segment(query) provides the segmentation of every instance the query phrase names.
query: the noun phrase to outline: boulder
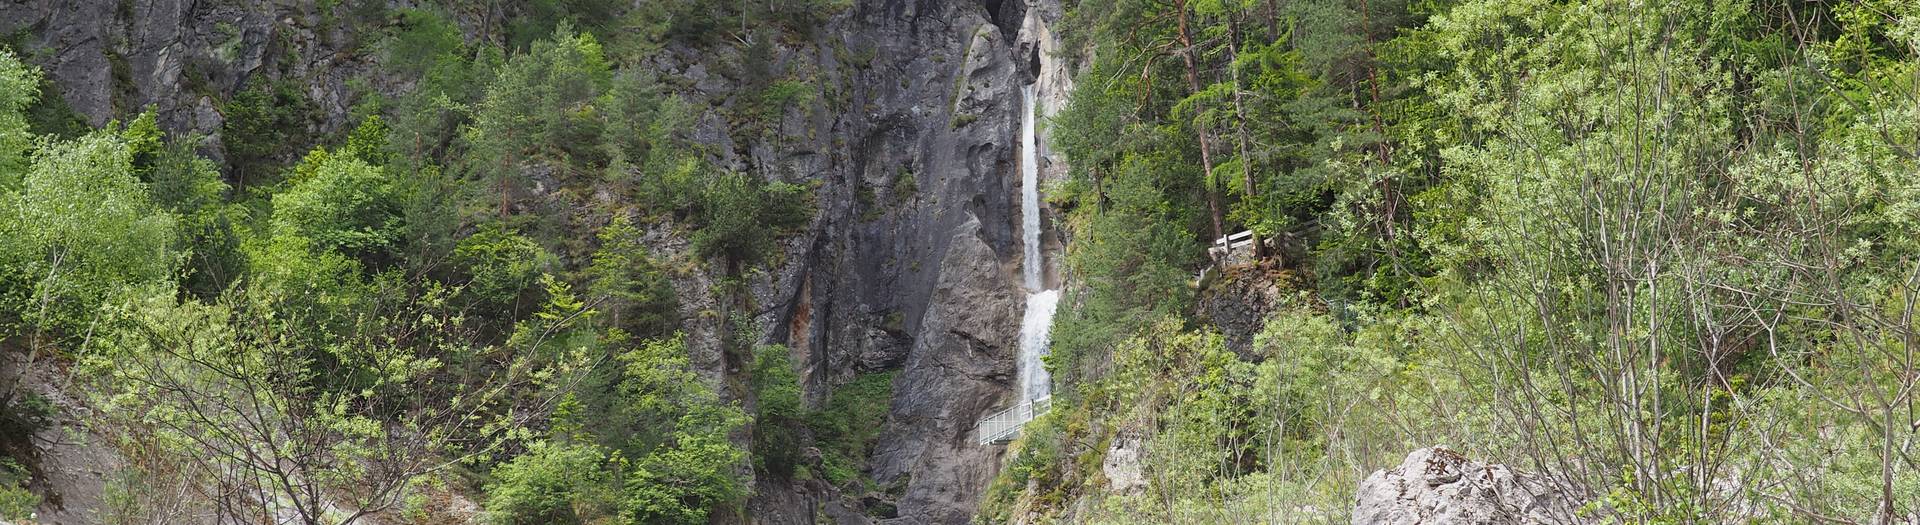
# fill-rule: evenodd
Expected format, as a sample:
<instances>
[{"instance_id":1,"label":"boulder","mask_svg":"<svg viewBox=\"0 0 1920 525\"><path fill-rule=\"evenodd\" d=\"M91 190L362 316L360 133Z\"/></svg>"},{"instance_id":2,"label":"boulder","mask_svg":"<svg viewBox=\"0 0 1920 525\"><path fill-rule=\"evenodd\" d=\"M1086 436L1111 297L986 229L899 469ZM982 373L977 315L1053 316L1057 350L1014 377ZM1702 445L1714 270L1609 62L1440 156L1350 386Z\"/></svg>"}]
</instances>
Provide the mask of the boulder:
<instances>
[{"instance_id":1,"label":"boulder","mask_svg":"<svg viewBox=\"0 0 1920 525\"><path fill-rule=\"evenodd\" d=\"M1476 463L1460 453L1441 447L1431 447L1413 451L1399 466L1374 472L1359 486L1351 521L1352 525L1520 525L1578 523L1571 505L1543 478L1517 472L1503 465Z\"/></svg>"}]
</instances>

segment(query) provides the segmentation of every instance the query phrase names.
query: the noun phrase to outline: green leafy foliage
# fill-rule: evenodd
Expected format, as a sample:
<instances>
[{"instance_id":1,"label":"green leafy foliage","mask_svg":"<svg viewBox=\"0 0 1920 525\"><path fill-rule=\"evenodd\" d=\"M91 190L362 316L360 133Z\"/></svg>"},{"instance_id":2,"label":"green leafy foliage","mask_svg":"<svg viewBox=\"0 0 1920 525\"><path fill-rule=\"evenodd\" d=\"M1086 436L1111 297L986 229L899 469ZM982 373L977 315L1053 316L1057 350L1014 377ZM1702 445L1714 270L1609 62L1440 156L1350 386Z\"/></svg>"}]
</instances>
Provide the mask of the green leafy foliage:
<instances>
[{"instance_id":1,"label":"green leafy foliage","mask_svg":"<svg viewBox=\"0 0 1920 525\"><path fill-rule=\"evenodd\" d=\"M835 15L851 7L851 2L844 0L797 0L777 2L752 1L718 2L691 0L662 0L644 4L626 12L614 26L606 28L616 45L630 56L644 56L650 51L670 41L705 46L746 36L757 30L770 27L805 38L810 38L820 25ZM772 35L758 35L750 38L767 39ZM583 10L575 9L575 13L586 14Z\"/></svg>"},{"instance_id":2,"label":"green leafy foliage","mask_svg":"<svg viewBox=\"0 0 1920 525\"><path fill-rule=\"evenodd\" d=\"M1911 436L1866 437L1875 428L1920 428L1885 404L1844 401L1909 389L1903 348L1885 335L1911 329L1886 315L1914 295L1907 213L1912 195L1892 173L1909 173L1917 143L1910 122L1916 50L1913 7L1878 1L1842 6L1749 2L1359 1L1080 2L1057 29L1093 58L1049 130L1072 167L1069 182L1051 195L1072 230L1067 263L1076 276L1054 330L1055 412L1029 425L984 506L985 520L1068 516L1083 522L1341 521L1359 479L1411 449L1438 442L1526 469L1556 472L1562 486L1597 496L1581 503L1579 520L1678 523L1721 519L1805 521L1827 516L1901 516L1920 475L1884 448ZM1196 223L1219 188L1228 229L1247 228L1277 242L1274 256L1196 279L1197 299L1174 280L1199 268L1174 256L1210 238ZM1116 443L1136 448L1146 486L1134 495L1102 492L1100 453ZM1264 304L1265 328L1234 352L1223 352L1209 322L1247 337L1242 303ZM1788 435L1808 431L1821 420L1843 459L1825 463ZM1766 478L1819 463L1817 481L1786 491L1725 480ZM1827 28L1806 32L1808 17L1834 20Z\"/></svg>"},{"instance_id":3,"label":"green leafy foliage","mask_svg":"<svg viewBox=\"0 0 1920 525\"><path fill-rule=\"evenodd\" d=\"M385 66L401 73L413 75L423 75L433 68L448 60L457 60L465 44L460 28L443 14L433 9L402 9L396 13L396 27L381 45L385 55Z\"/></svg>"},{"instance_id":4,"label":"green leafy foliage","mask_svg":"<svg viewBox=\"0 0 1920 525\"><path fill-rule=\"evenodd\" d=\"M272 196L273 213L272 224L274 234L309 239L316 249L329 250L365 257L384 255L395 249L400 225L400 206L390 178L384 169L348 154L328 154L317 150L304 163L313 163L312 173L296 175L289 188Z\"/></svg>"},{"instance_id":5,"label":"green leafy foliage","mask_svg":"<svg viewBox=\"0 0 1920 525\"><path fill-rule=\"evenodd\" d=\"M591 34L606 36L617 32L612 23L618 19L624 3L617 0L534 0L521 4L523 14L508 22L509 47L515 49L525 49L541 40L552 39L556 35L563 35L574 28L580 28Z\"/></svg>"},{"instance_id":6,"label":"green leafy foliage","mask_svg":"<svg viewBox=\"0 0 1920 525\"><path fill-rule=\"evenodd\" d=\"M504 59L501 50L486 46L469 47L460 45L459 31L446 15L430 10L405 10L400 13L402 21L401 30L385 43L389 57L401 63L401 68L417 68L416 83L412 91L398 97L392 104L390 139L394 150L404 152L411 163L422 168L442 161L459 137L473 106L485 96L487 88Z\"/></svg>"},{"instance_id":7,"label":"green leafy foliage","mask_svg":"<svg viewBox=\"0 0 1920 525\"><path fill-rule=\"evenodd\" d=\"M696 523L736 514L750 492L750 474L791 476L815 433L793 365L782 347L755 348L749 377L695 369L690 357L707 346L665 336L681 329L674 280L696 271L699 256L726 263L729 283L742 283L748 266L771 262L776 240L812 220L811 187L714 168L718 155L690 139L695 124L732 110L736 130L772 130L772 121L811 103L822 77L802 63L779 75L761 62L753 99L723 109L686 97L684 85L653 70L654 53L671 45L726 46L737 33L771 60L847 5L840 2L760 3L558 1L494 7L453 3L402 8L351 0L299 10L326 25L325 39L351 61L373 60L382 70L348 80L346 127L288 69L306 49L286 42L218 108L225 123L216 141L166 134L161 114L148 111L96 131L44 90L49 81L8 51L0 59L0 239L0 342L72 359L105 428L142 428L114 442L138 460L111 477L100 517L117 522L166 521L164 494L191 493L209 479L242 496L205 504L319 522L433 518L432 501L458 486L483 487L488 518L507 523ZM843 486L857 479L885 409L885 393L876 401L836 404L831 460ZM9 379L0 417L10 424L37 413ZM677 237L697 249L663 262L652 252L658 237ZM184 80L193 91L214 96L213 75L190 64ZM244 42L235 23L212 28L224 55ZM15 496L10 483L0 483L4 512L38 504ZM342 516L328 508L365 509L368 516ZM199 154L216 147L226 167Z\"/></svg>"},{"instance_id":8,"label":"green leafy foliage","mask_svg":"<svg viewBox=\"0 0 1920 525\"><path fill-rule=\"evenodd\" d=\"M804 422L800 384L787 348L780 345L762 345L755 348L752 387L756 403L753 449L757 467L763 472L779 476L791 476L799 459L801 443L799 431Z\"/></svg>"},{"instance_id":9,"label":"green leafy foliage","mask_svg":"<svg viewBox=\"0 0 1920 525\"><path fill-rule=\"evenodd\" d=\"M808 414L806 420L821 451L821 474L828 482L838 486L845 486L861 477L874 442L884 427L893 392L894 372L879 372L858 375L848 383L834 388L823 406L818 410Z\"/></svg>"},{"instance_id":10,"label":"green leafy foliage","mask_svg":"<svg viewBox=\"0 0 1920 525\"><path fill-rule=\"evenodd\" d=\"M774 239L786 230L805 224L812 216L810 194L805 187L783 182L765 182L751 175L739 173L726 173L710 178L695 204L701 228L694 235L695 246L705 255L724 258L735 264L754 264L768 256Z\"/></svg>"},{"instance_id":11,"label":"green leafy foliage","mask_svg":"<svg viewBox=\"0 0 1920 525\"><path fill-rule=\"evenodd\" d=\"M609 324L631 334L644 336L665 335L677 314L678 302L664 269L651 257L641 238L641 234L627 217L617 217L598 233L600 247L586 270L590 283L589 293L596 297L602 311L607 312Z\"/></svg>"},{"instance_id":12,"label":"green leafy foliage","mask_svg":"<svg viewBox=\"0 0 1920 525\"><path fill-rule=\"evenodd\" d=\"M31 518L41 499L26 488L30 473L13 458L0 458L0 519L23 520Z\"/></svg>"},{"instance_id":13,"label":"green leafy foliage","mask_svg":"<svg viewBox=\"0 0 1920 525\"><path fill-rule=\"evenodd\" d=\"M594 523L617 515L621 497L618 484L612 483L608 466L617 459L609 458L607 451L591 444L561 443L542 441L533 443L527 451L493 471L495 481L488 492L487 506L492 523L520 525Z\"/></svg>"},{"instance_id":14,"label":"green leafy foliage","mask_svg":"<svg viewBox=\"0 0 1920 525\"><path fill-rule=\"evenodd\" d=\"M241 250L243 238L238 226L247 222L246 208L229 202L230 187L223 179L215 163L194 153L199 141L191 137L162 139L157 128L153 128L154 113L146 112L128 126L128 130L145 129L152 138L136 149L134 167L156 204L178 217L179 246L191 247L184 263L186 273L181 281L183 287L203 297L217 296L247 271L245 257Z\"/></svg>"},{"instance_id":15,"label":"green leafy foliage","mask_svg":"<svg viewBox=\"0 0 1920 525\"><path fill-rule=\"evenodd\" d=\"M498 523L592 523L607 519L643 523L704 523L713 509L742 500L747 490L737 468L748 456L727 437L748 423L745 414L724 401L688 368L684 337L645 342L618 355L617 381L608 403L582 402L562 411L555 442L540 444L498 469L489 491L490 518Z\"/></svg>"},{"instance_id":16,"label":"green leafy foliage","mask_svg":"<svg viewBox=\"0 0 1920 525\"><path fill-rule=\"evenodd\" d=\"M460 241L452 253L452 261L471 277L465 284L461 294L480 304L495 308L512 310L527 292L531 291L539 278L555 264L553 257L545 249L528 237L512 231L498 223L487 223L478 231Z\"/></svg>"},{"instance_id":17,"label":"green leafy foliage","mask_svg":"<svg viewBox=\"0 0 1920 525\"><path fill-rule=\"evenodd\" d=\"M25 112L39 97L40 72L20 61L10 50L0 49L0 129L0 189L11 189L20 183L19 176L25 171L33 135Z\"/></svg>"},{"instance_id":18,"label":"green leafy foliage","mask_svg":"<svg viewBox=\"0 0 1920 525\"><path fill-rule=\"evenodd\" d=\"M366 509L390 507L447 463L497 446L512 422L494 409L502 391L491 386L445 383L440 359L462 344L454 338L431 337L402 344L396 333L456 334L462 331L443 301L430 294L397 319L364 318L320 341L305 335L308 320L295 311L273 309L272 289L253 289L208 303L158 294L115 305L111 324L99 334L97 353L81 363L101 390L96 402L116 424L138 425L150 431L129 437L131 445L175 459L169 463L194 477L240 473L246 490L269 497L227 502L250 513L280 507L308 521L319 520L334 501ZM526 381L533 369L514 363L508 381ZM395 412L409 414L404 425L382 421Z\"/></svg>"},{"instance_id":19,"label":"green leafy foliage","mask_svg":"<svg viewBox=\"0 0 1920 525\"><path fill-rule=\"evenodd\" d=\"M134 174L132 149L120 136L102 130L71 141L45 143L35 154L20 188L0 196L0 206L7 211L0 220L0 238L7 240L0 252L6 290L1 292L7 317L65 331L76 336L83 335L99 307L127 291L168 285L180 258L173 248L178 219L155 204Z\"/></svg>"},{"instance_id":20,"label":"green leafy foliage","mask_svg":"<svg viewBox=\"0 0 1920 525\"><path fill-rule=\"evenodd\" d=\"M464 136L471 148L468 163L478 178L493 180L502 215L509 212L514 193L521 191L526 164L534 160L549 161L570 174L598 171L594 166L605 166L609 159L601 137L607 125L603 102L613 77L597 40L589 34L579 34L563 24L553 39L536 42L527 54L513 56L503 65L473 113L473 123Z\"/></svg>"},{"instance_id":21,"label":"green leafy foliage","mask_svg":"<svg viewBox=\"0 0 1920 525\"><path fill-rule=\"evenodd\" d=\"M1050 368L1070 382L1102 360L1116 342L1129 336L1130 328L1169 313L1184 310L1191 299L1188 268L1195 257L1191 234L1179 226L1191 222L1193 210L1176 210L1167 205L1167 198L1149 177L1163 166L1141 157L1123 163L1119 177L1114 177L1106 193L1110 203L1107 211L1089 210L1084 225L1086 233L1068 255L1067 264L1075 272L1106 277L1084 281L1084 288L1076 291L1078 306L1059 312L1052 331L1052 353L1048 358Z\"/></svg>"}]
</instances>

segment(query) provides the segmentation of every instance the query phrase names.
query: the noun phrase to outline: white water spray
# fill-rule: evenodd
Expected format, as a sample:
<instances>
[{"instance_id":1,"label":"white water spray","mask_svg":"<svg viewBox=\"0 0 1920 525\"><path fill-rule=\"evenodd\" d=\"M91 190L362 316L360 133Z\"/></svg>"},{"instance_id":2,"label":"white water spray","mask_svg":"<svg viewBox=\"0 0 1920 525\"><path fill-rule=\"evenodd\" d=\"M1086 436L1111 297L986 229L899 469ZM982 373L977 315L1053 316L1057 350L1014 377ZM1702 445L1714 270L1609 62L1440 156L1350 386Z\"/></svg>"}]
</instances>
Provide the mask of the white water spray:
<instances>
[{"instance_id":1,"label":"white water spray","mask_svg":"<svg viewBox=\"0 0 1920 525\"><path fill-rule=\"evenodd\" d=\"M1021 163L1022 177L1022 232L1024 248L1023 274L1025 286L1029 293L1020 332L1020 349L1018 371L1023 403L1030 403L1037 399L1050 395L1050 378L1041 360L1048 352L1051 323L1060 297L1060 290L1044 288L1044 255L1041 248L1038 163L1034 87L1028 84L1022 91Z\"/></svg>"},{"instance_id":2,"label":"white water spray","mask_svg":"<svg viewBox=\"0 0 1920 525\"><path fill-rule=\"evenodd\" d=\"M1023 266L1024 283L1029 292L1040 292L1045 288L1042 279L1044 262L1039 239L1040 221L1039 210L1037 137L1035 119L1035 90L1031 84L1022 89L1021 159L1022 183L1022 227L1025 259Z\"/></svg>"}]
</instances>

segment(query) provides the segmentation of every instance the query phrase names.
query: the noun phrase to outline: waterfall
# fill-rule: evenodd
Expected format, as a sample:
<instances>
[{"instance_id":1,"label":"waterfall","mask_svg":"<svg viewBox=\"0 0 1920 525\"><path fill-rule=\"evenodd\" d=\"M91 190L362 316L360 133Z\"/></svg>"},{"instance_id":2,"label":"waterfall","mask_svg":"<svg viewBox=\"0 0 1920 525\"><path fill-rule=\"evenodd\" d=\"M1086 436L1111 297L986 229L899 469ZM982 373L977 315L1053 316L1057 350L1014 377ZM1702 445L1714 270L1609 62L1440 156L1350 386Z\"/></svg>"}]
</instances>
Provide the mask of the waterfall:
<instances>
[{"instance_id":1,"label":"waterfall","mask_svg":"<svg viewBox=\"0 0 1920 525\"><path fill-rule=\"evenodd\" d=\"M1043 291L1044 262L1039 238L1040 230L1037 153L1037 142L1035 118L1035 88L1030 84L1022 88L1021 161L1022 183L1022 229L1024 249L1023 278L1029 293Z\"/></svg>"},{"instance_id":2,"label":"waterfall","mask_svg":"<svg viewBox=\"0 0 1920 525\"><path fill-rule=\"evenodd\" d=\"M1018 373L1023 403L1030 403L1036 399L1050 395L1050 378L1041 360L1048 352L1051 323L1060 295L1059 289L1045 289L1044 274L1045 261L1040 241L1041 223L1040 219L1035 89L1030 83L1022 89L1021 160L1022 182L1022 233L1024 248L1023 275L1025 286L1029 293L1020 331Z\"/></svg>"},{"instance_id":3,"label":"waterfall","mask_svg":"<svg viewBox=\"0 0 1920 525\"><path fill-rule=\"evenodd\" d=\"M1023 392L1022 402L1028 403L1050 394L1050 378L1041 359L1048 351L1051 323L1061 292L1056 289L1033 293L1028 296L1020 334L1020 353L1019 374Z\"/></svg>"}]
</instances>

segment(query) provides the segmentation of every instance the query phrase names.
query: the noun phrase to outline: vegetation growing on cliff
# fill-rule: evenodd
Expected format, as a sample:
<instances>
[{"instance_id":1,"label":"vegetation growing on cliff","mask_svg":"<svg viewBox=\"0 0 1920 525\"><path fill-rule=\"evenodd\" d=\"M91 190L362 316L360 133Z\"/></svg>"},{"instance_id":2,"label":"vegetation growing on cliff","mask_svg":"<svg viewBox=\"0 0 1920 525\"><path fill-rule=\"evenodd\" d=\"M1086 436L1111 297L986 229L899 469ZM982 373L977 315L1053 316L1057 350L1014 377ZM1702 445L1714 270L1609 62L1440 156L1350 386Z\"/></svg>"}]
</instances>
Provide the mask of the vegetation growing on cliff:
<instances>
[{"instance_id":1,"label":"vegetation growing on cliff","mask_svg":"<svg viewBox=\"0 0 1920 525\"><path fill-rule=\"evenodd\" d=\"M261 74L220 103L224 164L199 156L202 138L162 133L152 111L59 137L42 130L42 73L0 46L0 298L0 343L10 370L0 382L0 520L26 520L41 500L30 489L36 437L67 430L115 437L109 445L135 462L113 476L151 491L114 484L109 519L129 523L211 512L318 523L445 519L435 499L453 489L485 505L480 521L504 523L695 523L742 512L755 464L787 477L810 436L792 366L779 345L750 348L751 338L723 338L718 356L762 354L762 365L734 377L702 377L705 341L687 342L676 281L707 274L742 281L774 255L776 242L813 217L811 187L721 169L688 136L697 111L639 64L666 44L732 47L681 25L786 18L793 28L753 22L739 36L763 40L813 30L818 18L793 18L783 9L830 17L830 5L678 2L631 9L607 2L541 2L504 24L505 42L474 38L454 22L463 6L327 7L330 23L394 22L359 36L392 76L414 86L392 99L365 92L338 135L315 134L324 115L298 80ZM67 365L95 413L84 428L54 429L55 407L30 392L21 371ZM757 307L740 287L722 287L719 318ZM653 252L648 235L691 243L674 255ZM657 18L676 27L635 35L622 25ZM784 104L756 109L755 119L777 121L790 109ZM711 11L708 23L677 16L682 11ZM752 380L752 396L735 390L734 379Z\"/></svg>"},{"instance_id":2,"label":"vegetation growing on cliff","mask_svg":"<svg viewBox=\"0 0 1920 525\"><path fill-rule=\"evenodd\" d=\"M1920 513L1920 324L1920 3L1903 0L1068 0L1058 30L1077 89L1044 126L1071 171L1048 195L1064 232L1066 291L1052 335L1053 408L1010 446L976 521L1037 523L1345 522L1357 484L1412 449L1440 443L1539 473L1580 504L1581 518L1603 523L1892 523ZM178 72L203 106L148 108L93 127L69 108L12 34L0 46L0 359L0 520L20 521L39 507L34 439L101 435L127 464L106 483L102 522L151 523L210 513L304 523L444 523L456 494L485 509L470 518L494 524L743 522L757 486L849 496L871 514L896 515L894 488L866 479L894 399L898 355L762 343L752 320L783 308L747 283L816 277L772 274L824 198L845 198L858 220L827 227L871 229L946 194L956 177L929 167L866 164L885 139L795 157L868 172L820 182L744 167L791 162L768 148L826 113L873 112L875 138L908 128L980 132L996 115L861 107L834 68L873 69L877 47L860 35L810 50L843 58L828 68L784 46L821 38L851 1L545 0L529 2L327 2L295 6L320 39L343 39L337 57L279 57L224 80L186 59ZM911 336L910 315L846 303L881 326L823 328L850 347ZM298 71L321 64L374 64L345 97L309 87ZM952 107L990 51L968 46L954 82L887 77L885 85L928 86ZM1208 271L1210 240L1243 229L1255 233L1250 261ZM84 399L47 399L28 388L30 369L63 369ZM206 112L220 139L162 132L160 121L177 111ZM212 26L223 61L247 44L247 27ZM983 25L952 30L961 47L1002 37ZM1211 316L1222 303L1260 310L1252 323ZM806 352L859 362L802 370ZM921 269L893 260L829 263ZM989 146L965 161L1000 166ZM133 76L118 56L113 83Z\"/></svg>"},{"instance_id":3,"label":"vegetation growing on cliff","mask_svg":"<svg viewBox=\"0 0 1920 525\"><path fill-rule=\"evenodd\" d=\"M1055 203L1072 209L1068 263L1076 282L1054 332L1055 411L1027 429L979 521L1172 522L1344 522L1358 481L1413 449L1440 443L1549 474L1594 522L1893 522L1920 510L1913 336L1915 183L1920 147L1920 13L1911 2L1472 1L1197 1L1075 3L1061 30L1093 57L1051 129L1074 171ZM1195 298L1184 278L1203 239L1246 228L1273 243L1257 268L1234 268ZM1195 302L1264 300L1231 293L1281 283L1264 328L1211 326ZM1220 330L1258 331L1246 350L1225 350Z\"/></svg>"}]
</instances>

